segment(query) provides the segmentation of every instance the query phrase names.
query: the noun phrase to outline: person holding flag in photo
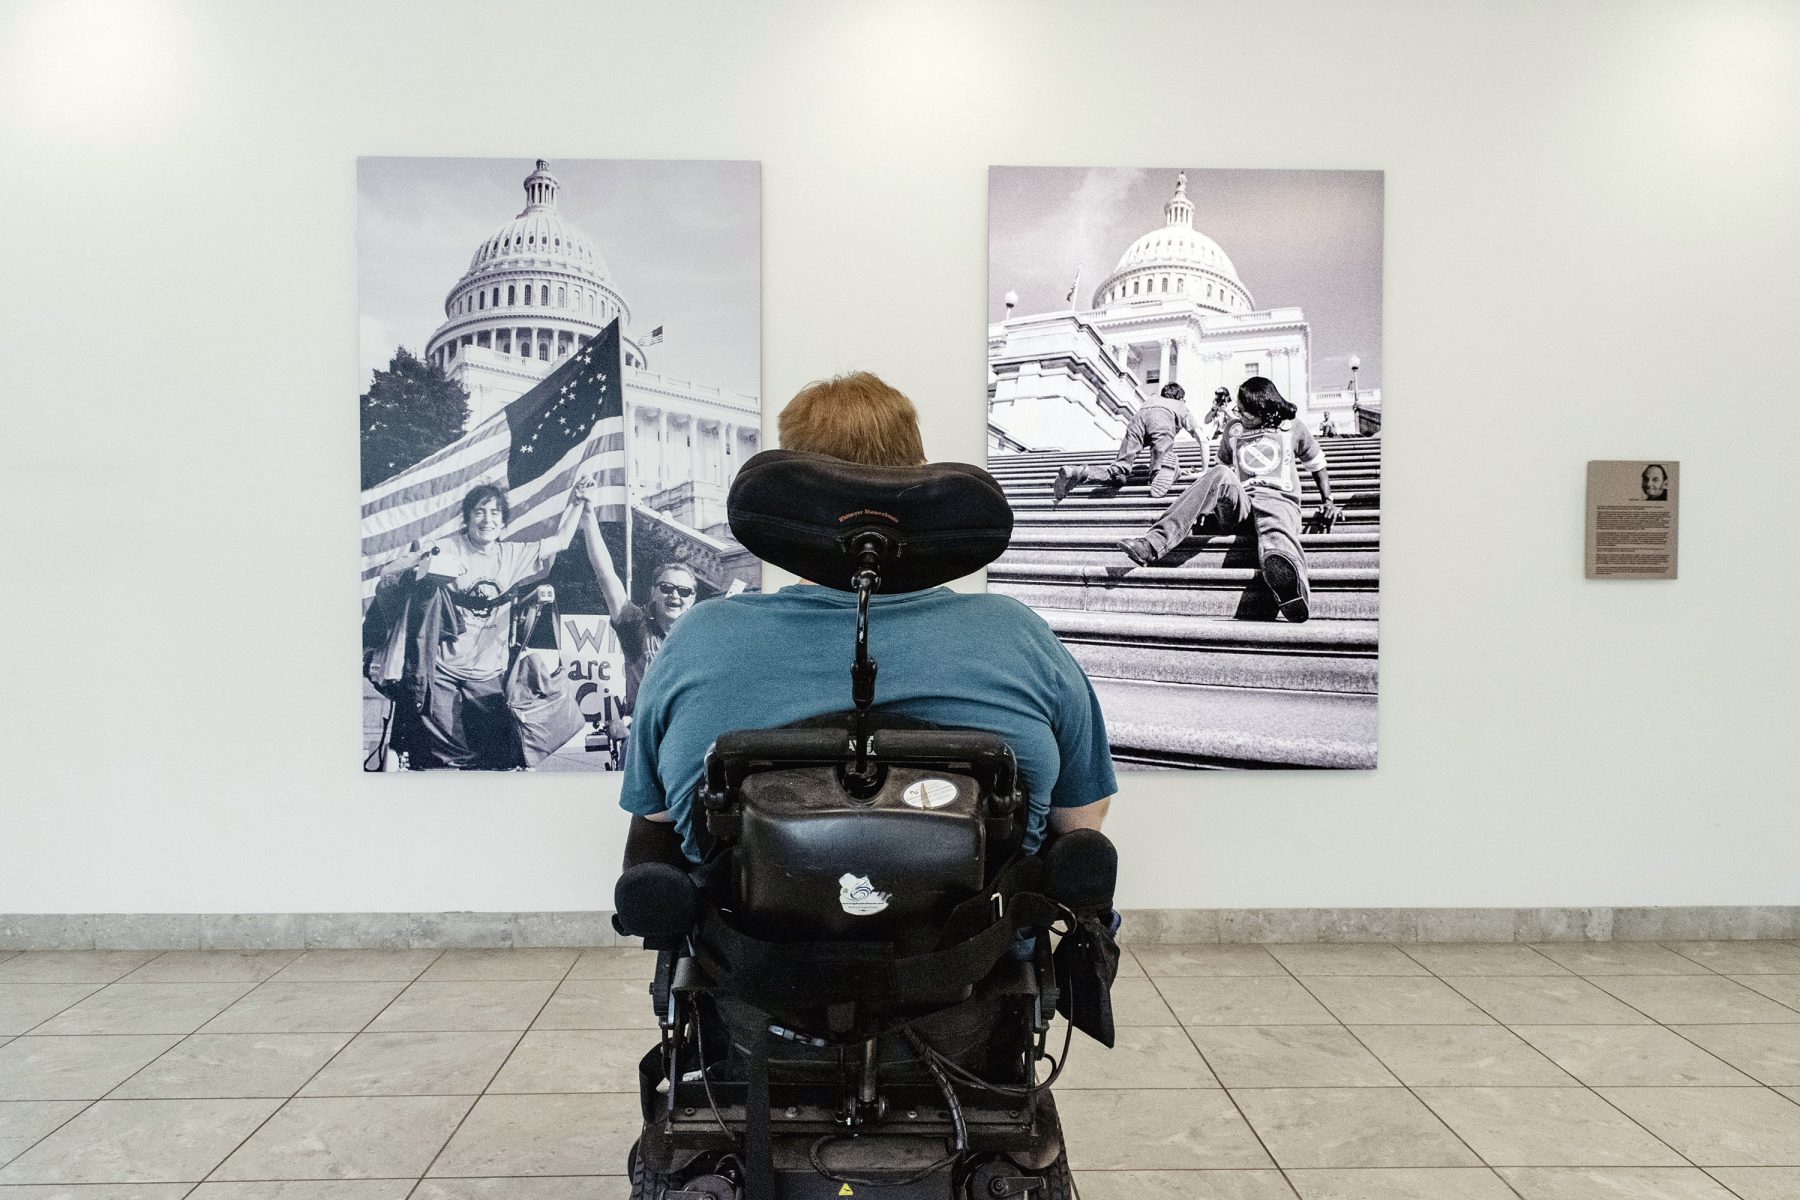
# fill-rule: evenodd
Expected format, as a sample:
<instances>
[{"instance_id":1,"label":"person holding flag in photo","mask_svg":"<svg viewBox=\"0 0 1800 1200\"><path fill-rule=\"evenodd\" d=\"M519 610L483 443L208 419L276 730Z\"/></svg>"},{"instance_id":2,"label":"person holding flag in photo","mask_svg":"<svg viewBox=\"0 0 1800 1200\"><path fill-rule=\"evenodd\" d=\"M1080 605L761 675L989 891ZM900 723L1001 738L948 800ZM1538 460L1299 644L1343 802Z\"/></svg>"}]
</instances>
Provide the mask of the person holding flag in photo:
<instances>
[{"instance_id":1,"label":"person holding flag in photo","mask_svg":"<svg viewBox=\"0 0 1800 1200\"><path fill-rule=\"evenodd\" d=\"M413 768L506 769L526 764L517 722L507 708L506 676L515 659L513 608L526 590L545 577L584 516L623 520L625 508L623 397L619 329L616 321L525 394L446 448L364 492L363 549L365 675L394 702L393 745Z\"/></svg>"}]
</instances>

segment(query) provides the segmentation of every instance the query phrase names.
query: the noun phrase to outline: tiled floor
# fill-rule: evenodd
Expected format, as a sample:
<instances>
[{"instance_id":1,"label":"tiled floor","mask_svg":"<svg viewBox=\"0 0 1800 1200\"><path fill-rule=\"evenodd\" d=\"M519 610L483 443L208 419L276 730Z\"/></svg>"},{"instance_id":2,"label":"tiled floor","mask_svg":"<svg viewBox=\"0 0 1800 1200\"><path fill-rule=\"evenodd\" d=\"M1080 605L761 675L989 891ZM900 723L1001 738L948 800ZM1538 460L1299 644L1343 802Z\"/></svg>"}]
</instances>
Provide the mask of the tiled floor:
<instances>
[{"instance_id":1,"label":"tiled floor","mask_svg":"<svg viewBox=\"0 0 1800 1200\"><path fill-rule=\"evenodd\" d=\"M1126 955L1114 997L1120 1033L1112 1053L1080 1038L1056 1094L1085 1200L1800 1200L1800 943L1764 942L1666 944L1139 946ZM651 1038L643 951L571 950L0 953L0 1200L546 1200L625 1196L624 1160L638 1123L634 1063Z\"/></svg>"}]
</instances>

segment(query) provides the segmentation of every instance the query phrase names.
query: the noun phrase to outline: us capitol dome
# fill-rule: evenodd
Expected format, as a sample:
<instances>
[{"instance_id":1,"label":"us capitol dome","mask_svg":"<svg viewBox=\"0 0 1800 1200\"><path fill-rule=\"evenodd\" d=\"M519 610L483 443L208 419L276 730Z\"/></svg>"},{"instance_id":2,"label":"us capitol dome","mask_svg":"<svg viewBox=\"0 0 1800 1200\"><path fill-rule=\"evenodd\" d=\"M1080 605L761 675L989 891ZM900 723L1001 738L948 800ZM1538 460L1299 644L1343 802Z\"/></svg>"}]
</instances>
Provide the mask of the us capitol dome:
<instances>
[{"instance_id":1,"label":"us capitol dome","mask_svg":"<svg viewBox=\"0 0 1800 1200\"><path fill-rule=\"evenodd\" d=\"M597 245L558 210L560 183L543 158L523 180L525 206L474 249L467 268L445 295L443 320L426 344L426 358L462 385L470 397L470 428L525 393L616 318L620 322L627 454L627 486L632 501L634 534L639 550L686 562L711 584L722 587L734 577L755 584L761 567L729 536L724 497L740 465L760 449L761 398L651 371L643 343L660 341L661 325L642 338L631 333L632 311ZM671 330L675 336L704 336L697 330Z\"/></svg>"},{"instance_id":2,"label":"us capitol dome","mask_svg":"<svg viewBox=\"0 0 1800 1200\"><path fill-rule=\"evenodd\" d=\"M1166 227L1143 234L1121 256L1115 269L1092 294L1092 307L1099 308L1111 303L1126 303L1137 297L1169 296L1184 297L1205 311L1223 313L1254 310L1255 305L1226 252L1211 238L1193 227L1194 210L1186 192L1186 174L1177 176L1176 192L1164 207Z\"/></svg>"},{"instance_id":3,"label":"us capitol dome","mask_svg":"<svg viewBox=\"0 0 1800 1200\"><path fill-rule=\"evenodd\" d=\"M1164 224L1131 241L1102 282L1086 298L1086 307L1015 315L1016 293L1007 293L1005 318L989 327L989 449L1000 452L1042 449L1085 449L1116 446L1129 416L1166 382L1180 382L1196 418L1205 412L1217 387L1232 392L1251 375L1269 378L1298 408L1301 420L1316 430L1327 411L1340 428L1356 428L1354 390L1313 393L1310 382L1310 327L1300 307L1259 307L1226 250L1195 225L1196 202L1188 195L1186 173L1179 173L1163 210Z\"/></svg>"},{"instance_id":4,"label":"us capitol dome","mask_svg":"<svg viewBox=\"0 0 1800 1200\"><path fill-rule=\"evenodd\" d=\"M612 282L606 262L588 236L565 219L556 206L560 183L542 158L524 181L525 208L477 247L464 274L445 297L445 320L427 342L427 359L450 372L470 348L488 349L504 356L547 363L558 362L618 317L623 332L632 321L629 307ZM646 367L642 347L625 333L623 350L626 366ZM484 415L496 406L478 405Z\"/></svg>"}]
</instances>

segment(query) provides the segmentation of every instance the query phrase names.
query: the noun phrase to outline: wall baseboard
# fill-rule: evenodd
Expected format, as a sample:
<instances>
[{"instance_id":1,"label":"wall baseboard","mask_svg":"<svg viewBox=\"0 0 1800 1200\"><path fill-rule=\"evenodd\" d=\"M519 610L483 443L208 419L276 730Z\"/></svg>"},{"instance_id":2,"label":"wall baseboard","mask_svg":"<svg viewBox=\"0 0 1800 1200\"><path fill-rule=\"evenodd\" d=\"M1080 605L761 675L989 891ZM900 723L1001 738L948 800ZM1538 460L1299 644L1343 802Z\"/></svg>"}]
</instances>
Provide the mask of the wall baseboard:
<instances>
[{"instance_id":1,"label":"wall baseboard","mask_svg":"<svg viewBox=\"0 0 1800 1200\"><path fill-rule=\"evenodd\" d=\"M1562 908L1301 908L1125 910L1122 940L1129 944L1331 942L1481 942L1800 939L1800 905L1772 906L1574 907ZM637 944L613 932L610 911L484 913L0 914L0 950L576 947Z\"/></svg>"}]
</instances>

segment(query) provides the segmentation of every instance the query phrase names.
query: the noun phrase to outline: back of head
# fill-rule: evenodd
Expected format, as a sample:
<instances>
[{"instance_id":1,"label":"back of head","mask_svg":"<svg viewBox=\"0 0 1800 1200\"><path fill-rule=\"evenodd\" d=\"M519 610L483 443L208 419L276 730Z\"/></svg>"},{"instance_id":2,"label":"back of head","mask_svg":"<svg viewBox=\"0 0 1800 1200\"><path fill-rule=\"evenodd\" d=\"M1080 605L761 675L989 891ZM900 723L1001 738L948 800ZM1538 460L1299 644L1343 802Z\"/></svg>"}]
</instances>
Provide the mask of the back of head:
<instances>
[{"instance_id":1,"label":"back of head","mask_svg":"<svg viewBox=\"0 0 1800 1200\"><path fill-rule=\"evenodd\" d=\"M1184 401L1185 391L1179 383L1170 382L1162 387L1159 393L1161 397L1177 402Z\"/></svg>"},{"instance_id":2,"label":"back of head","mask_svg":"<svg viewBox=\"0 0 1800 1200\"><path fill-rule=\"evenodd\" d=\"M1294 419L1297 414L1297 408L1281 394L1275 384L1265 377L1254 376L1245 380L1238 390L1237 399L1239 411L1253 416L1267 424L1274 425Z\"/></svg>"},{"instance_id":3,"label":"back of head","mask_svg":"<svg viewBox=\"0 0 1800 1200\"><path fill-rule=\"evenodd\" d=\"M858 371L806 385L783 409L778 420L779 441L783 449L815 453L869 466L913 467L926 462L915 408L908 398L870 372Z\"/></svg>"}]
</instances>

